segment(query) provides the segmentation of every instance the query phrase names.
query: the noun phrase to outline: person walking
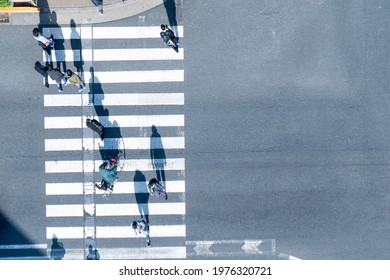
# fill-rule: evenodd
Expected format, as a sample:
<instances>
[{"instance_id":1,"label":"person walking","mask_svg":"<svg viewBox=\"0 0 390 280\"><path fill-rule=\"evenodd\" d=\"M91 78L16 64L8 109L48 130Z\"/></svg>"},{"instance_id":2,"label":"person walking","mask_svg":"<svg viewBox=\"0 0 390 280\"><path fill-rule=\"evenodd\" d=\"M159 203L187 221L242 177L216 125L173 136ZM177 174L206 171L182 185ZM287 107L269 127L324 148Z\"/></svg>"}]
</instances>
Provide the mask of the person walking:
<instances>
[{"instance_id":1,"label":"person walking","mask_svg":"<svg viewBox=\"0 0 390 280\"><path fill-rule=\"evenodd\" d=\"M91 0L95 6L97 6L99 10L99 14L102 15L103 15L103 0Z\"/></svg>"},{"instance_id":2,"label":"person walking","mask_svg":"<svg viewBox=\"0 0 390 280\"><path fill-rule=\"evenodd\" d=\"M52 48L53 50L54 46L54 39L52 34L49 38L44 36L40 33L38 28L34 28L32 32L34 39L36 39L37 40L39 45L40 45L49 55Z\"/></svg>"},{"instance_id":3,"label":"person walking","mask_svg":"<svg viewBox=\"0 0 390 280\"><path fill-rule=\"evenodd\" d=\"M164 194L166 201L168 198L165 187L155 178L153 178L149 181L148 186L148 190L150 195L153 196L156 194L160 197L163 193Z\"/></svg>"},{"instance_id":4,"label":"person walking","mask_svg":"<svg viewBox=\"0 0 390 280\"><path fill-rule=\"evenodd\" d=\"M102 177L101 184L95 183L95 187L102 190L106 191L106 192L103 197L108 197L112 194L114 185L115 183L118 179L117 169L118 159L117 157L114 157L110 158L109 162L105 162L99 166L99 172Z\"/></svg>"},{"instance_id":5,"label":"person walking","mask_svg":"<svg viewBox=\"0 0 390 280\"><path fill-rule=\"evenodd\" d=\"M55 69L51 66L53 65L48 65L47 68L47 72L51 79L55 80L59 92L62 92L62 83L65 84L67 83L67 79L64 73L62 73L59 69L55 68Z\"/></svg>"},{"instance_id":6,"label":"person walking","mask_svg":"<svg viewBox=\"0 0 390 280\"><path fill-rule=\"evenodd\" d=\"M139 236L141 236L145 235L147 243L147 246L150 247L151 243L149 231L149 225L143 220L139 220L138 221L134 221L133 220L132 227L134 230L137 238L139 238Z\"/></svg>"},{"instance_id":7,"label":"person walking","mask_svg":"<svg viewBox=\"0 0 390 280\"><path fill-rule=\"evenodd\" d=\"M178 52L178 44L179 46L178 40L173 31L166 25L162 24L160 27L162 31L160 33L160 37L162 38L165 45L171 47L177 52Z\"/></svg>"},{"instance_id":8,"label":"person walking","mask_svg":"<svg viewBox=\"0 0 390 280\"><path fill-rule=\"evenodd\" d=\"M98 133L100 137L101 140L103 141L105 137L104 134L104 129L105 129L103 125L98 121L94 119L88 118L86 120L86 126L90 128L94 131Z\"/></svg>"},{"instance_id":9,"label":"person walking","mask_svg":"<svg viewBox=\"0 0 390 280\"><path fill-rule=\"evenodd\" d=\"M67 75L67 82L70 84L72 84L79 87L78 91L81 92L85 89L85 84L84 82L79 75L72 71L72 70L69 69L66 71Z\"/></svg>"}]
</instances>

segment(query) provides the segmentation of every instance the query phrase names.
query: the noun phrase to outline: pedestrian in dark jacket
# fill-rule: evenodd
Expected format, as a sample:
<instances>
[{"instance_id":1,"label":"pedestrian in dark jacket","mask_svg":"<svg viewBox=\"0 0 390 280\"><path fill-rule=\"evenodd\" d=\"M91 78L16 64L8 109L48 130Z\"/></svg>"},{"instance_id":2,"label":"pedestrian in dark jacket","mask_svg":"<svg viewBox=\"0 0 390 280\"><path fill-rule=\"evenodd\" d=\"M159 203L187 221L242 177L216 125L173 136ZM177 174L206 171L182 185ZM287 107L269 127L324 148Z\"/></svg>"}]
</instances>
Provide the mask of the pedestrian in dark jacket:
<instances>
[{"instance_id":1,"label":"pedestrian in dark jacket","mask_svg":"<svg viewBox=\"0 0 390 280\"><path fill-rule=\"evenodd\" d=\"M102 141L104 140L104 129L105 129L103 125L98 121L94 119L87 118L86 121L86 126L90 128L94 131L98 133Z\"/></svg>"},{"instance_id":2,"label":"pedestrian in dark jacket","mask_svg":"<svg viewBox=\"0 0 390 280\"><path fill-rule=\"evenodd\" d=\"M57 87L59 92L62 92L62 83L66 85L67 81L65 74L60 71L59 69L55 68L52 67L52 65L48 65L47 68L47 72L50 77L51 78L56 81Z\"/></svg>"}]
</instances>

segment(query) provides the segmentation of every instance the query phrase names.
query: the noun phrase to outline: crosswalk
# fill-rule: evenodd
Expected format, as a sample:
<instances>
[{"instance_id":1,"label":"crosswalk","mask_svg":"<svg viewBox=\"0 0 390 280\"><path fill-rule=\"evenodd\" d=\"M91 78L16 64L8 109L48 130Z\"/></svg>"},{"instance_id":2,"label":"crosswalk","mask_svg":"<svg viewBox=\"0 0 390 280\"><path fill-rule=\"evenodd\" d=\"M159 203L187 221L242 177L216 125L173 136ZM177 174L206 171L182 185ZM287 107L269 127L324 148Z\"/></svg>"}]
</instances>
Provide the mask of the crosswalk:
<instances>
[{"instance_id":1,"label":"crosswalk","mask_svg":"<svg viewBox=\"0 0 390 280\"><path fill-rule=\"evenodd\" d=\"M49 55L43 51L43 61L57 66L66 67L79 72L86 84L86 89L80 94L74 86L65 86L63 93L58 93L54 81L48 78L50 91L44 94L45 115L43 121L45 132L45 153L46 235L48 256L58 256L62 259L86 259L89 243L100 252L101 259L186 259L185 186L184 85L184 50L181 46L178 53L163 46L159 33L160 26L121 27L87 26L73 27L48 27L43 29L43 35L53 35L56 41L56 49ZM113 195L107 199L102 197L103 192L94 188L92 183L101 181L98 171L100 163L119 152L124 152L123 168L115 185ZM131 227L132 221L142 219L149 219L152 246L147 248L145 238L137 238ZM149 196L146 183L153 177L164 180L169 199ZM94 117L105 126L106 136L103 141L86 126L87 117ZM175 29L183 37L183 27L178 25Z\"/></svg>"}]
</instances>

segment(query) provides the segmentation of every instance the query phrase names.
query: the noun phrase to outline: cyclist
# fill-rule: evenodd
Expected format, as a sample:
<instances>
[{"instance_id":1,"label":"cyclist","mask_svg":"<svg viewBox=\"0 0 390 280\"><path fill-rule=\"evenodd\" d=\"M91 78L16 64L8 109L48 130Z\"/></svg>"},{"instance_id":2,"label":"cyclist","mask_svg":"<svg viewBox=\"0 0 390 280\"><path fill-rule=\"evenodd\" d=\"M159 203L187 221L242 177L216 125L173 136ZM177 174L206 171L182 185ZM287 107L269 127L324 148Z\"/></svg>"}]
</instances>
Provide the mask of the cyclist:
<instances>
[{"instance_id":1,"label":"cyclist","mask_svg":"<svg viewBox=\"0 0 390 280\"><path fill-rule=\"evenodd\" d=\"M158 196L161 196L163 193L165 196L166 201L168 197L166 191L165 187L155 178L153 178L149 181L148 186L148 190L150 194L150 195L154 196L157 193Z\"/></svg>"},{"instance_id":2,"label":"cyclist","mask_svg":"<svg viewBox=\"0 0 390 280\"><path fill-rule=\"evenodd\" d=\"M117 157L114 157L110 158L109 162L105 162L99 166L99 172L102 177L102 180L100 184L95 183L95 187L96 187L107 192L103 195L106 196L110 196L113 191L114 183L118 180L117 169L118 158Z\"/></svg>"},{"instance_id":3,"label":"cyclist","mask_svg":"<svg viewBox=\"0 0 390 280\"><path fill-rule=\"evenodd\" d=\"M134 230L137 238L138 238L144 234L145 234L148 248L149 247L151 243L149 232L149 226L144 220L140 220L138 221L133 221L132 226L132 227Z\"/></svg>"}]
</instances>

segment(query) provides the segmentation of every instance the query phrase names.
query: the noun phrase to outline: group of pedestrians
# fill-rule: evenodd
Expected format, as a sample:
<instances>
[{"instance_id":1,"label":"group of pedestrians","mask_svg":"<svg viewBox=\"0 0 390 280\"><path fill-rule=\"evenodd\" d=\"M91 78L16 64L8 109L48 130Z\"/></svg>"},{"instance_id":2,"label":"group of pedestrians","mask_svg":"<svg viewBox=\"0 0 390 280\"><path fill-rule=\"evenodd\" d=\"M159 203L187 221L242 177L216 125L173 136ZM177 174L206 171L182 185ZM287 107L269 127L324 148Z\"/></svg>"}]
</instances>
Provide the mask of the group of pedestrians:
<instances>
[{"instance_id":1,"label":"group of pedestrians","mask_svg":"<svg viewBox=\"0 0 390 280\"><path fill-rule=\"evenodd\" d=\"M40 68L40 73L44 73L56 82L57 88L59 92L63 91L62 85L66 85L70 84L78 87L78 91L81 92L85 89L85 84L81 77L70 69L67 69L65 74L58 68L54 68L52 64L48 63L47 65ZM53 36L47 37L41 34L38 28L34 28L32 32L34 39L38 41L38 45L42 47L42 49L46 51L50 58L51 56L51 51L55 49L55 40Z\"/></svg>"},{"instance_id":2,"label":"group of pedestrians","mask_svg":"<svg viewBox=\"0 0 390 280\"><path fill-rule=\"evenodd\" d=\"M78 91L81 92L85 89L85 84L81 77L70 69L67 69L64 74L59 68L54 68L52 64L49 63L45 66L41 66L39 72L45 74L55 81L59 92L63 91L62 85L72 84L78 87ZM118 169L119 157L112 157L99 166L99 172L102 178L101 182L94 185L97 188L105 191L103 197L108 197L112 194L115 182L118 180ZM47 37L41 34L38 28L34 28L32 33L34 38L38 41L39 46L51 57L51 51L55 49L55 39L53 35ZM156 178L152 178L147 185L148 195L161 197L162 195L167 201L168 197L165 186L163 182L159 182ZM141 236L145 236L148 247L151 243L149 231L149 223L142 219L133 221L131 224L137 238ZM178 41L173 32L167 25L161 25L161 30L160 35L166 46L173 47L177 52ZM98 133L102 141L104 140L104 126L96 120L87 118L86 125ZM123 0L123 4L127 1Z\"/></svg>"}]
</instances>

